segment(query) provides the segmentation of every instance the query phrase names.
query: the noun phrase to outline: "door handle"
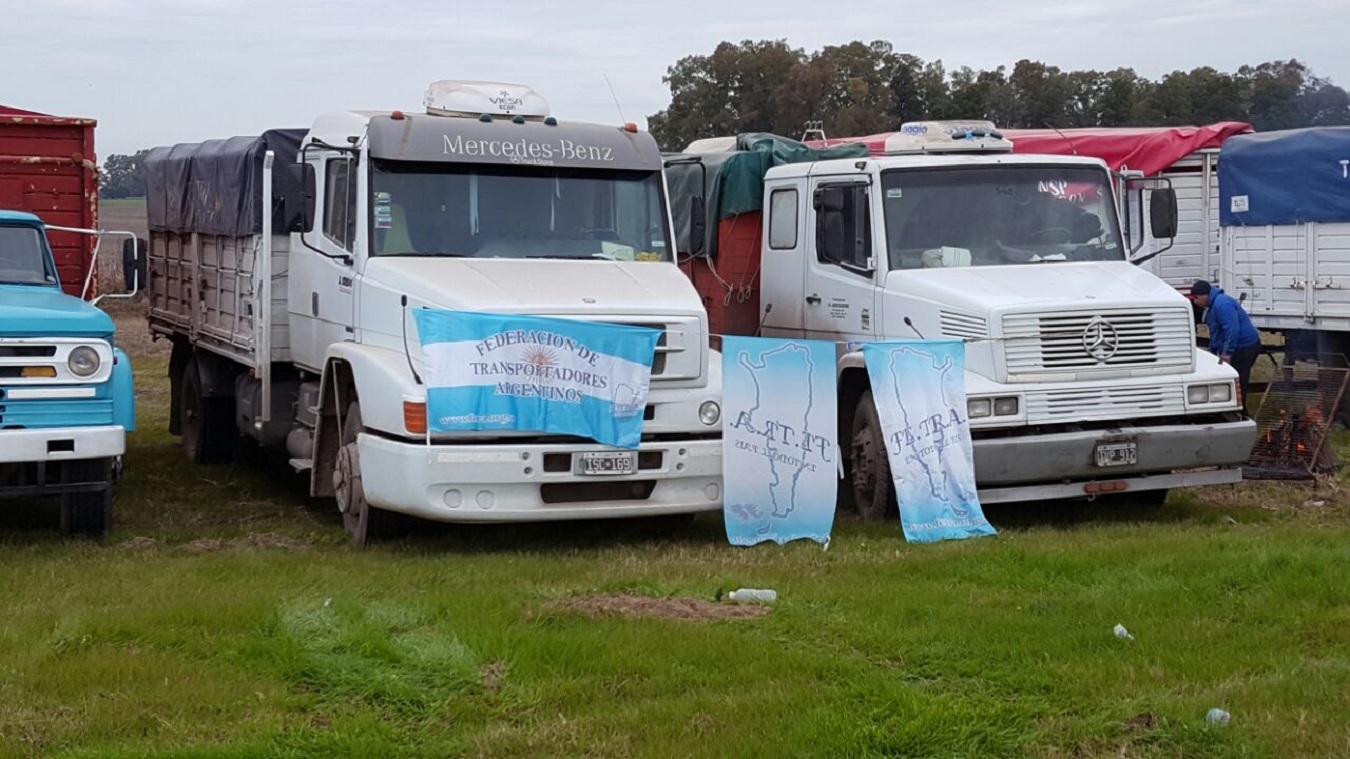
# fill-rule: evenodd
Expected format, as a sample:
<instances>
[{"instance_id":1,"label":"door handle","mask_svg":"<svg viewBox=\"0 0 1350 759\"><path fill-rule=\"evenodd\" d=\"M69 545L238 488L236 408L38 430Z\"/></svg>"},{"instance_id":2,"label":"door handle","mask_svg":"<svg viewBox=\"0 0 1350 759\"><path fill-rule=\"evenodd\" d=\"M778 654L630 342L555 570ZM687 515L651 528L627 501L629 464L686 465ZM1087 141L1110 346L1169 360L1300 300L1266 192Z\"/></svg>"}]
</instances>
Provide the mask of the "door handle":
<instances>
[{"instance_id":1,"label":"door handle","mask_svg":"<svg viewBox=\"0 0 1350 759\"><path fill-rule=\"evenodd\" d=\"M812 305L816 305L821 302L821 298L817 294L814 294L806 296L805 300L807 304Z\"/></svg>"}]
</instances>

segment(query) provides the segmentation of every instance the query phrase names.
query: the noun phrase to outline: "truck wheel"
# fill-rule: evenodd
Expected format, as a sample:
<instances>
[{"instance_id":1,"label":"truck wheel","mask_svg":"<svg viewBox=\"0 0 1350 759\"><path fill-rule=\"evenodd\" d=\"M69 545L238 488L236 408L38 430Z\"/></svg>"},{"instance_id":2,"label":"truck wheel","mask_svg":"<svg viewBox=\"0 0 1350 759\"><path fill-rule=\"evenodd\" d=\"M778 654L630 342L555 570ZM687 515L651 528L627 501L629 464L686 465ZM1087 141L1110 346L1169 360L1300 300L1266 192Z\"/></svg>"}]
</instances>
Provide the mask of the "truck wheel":
<instances>
[{"instance_id":1,"label":"truck wheel","mask_svg":"<svg viewBox=\"0 0 1350 759\"><path fill-rule=\"evenodd\" d=\"M864 521L879 522L896 513L897 509L891 472L879 417L869 389L862 394L854 415L851 440L851 477L854 501L860 516Z\"/></svg>"},{"instance_id":2,"label":"truck wheel","mask_svg":"<svg viewBox=\"0 0 1350 759\"><path fill-rule=\"evenodd\" d=\"M357 436L364 429L359 404L353 401L348 407L343 421L341 441L333 474L334 492L338 507L343 516L344 528L351 541L358 545L364 545L397 536L401 524L400 515L373 506L366 500L363 489Z\"/></svg>"},{"instance_id":3,"label":"truck wheel","mask_svg":"<svg viewBox=\"0 0 1350 759\"><path fill-rule=\"evenodd\" d=\"M101 538L111 529L112 517L112 460L108 458L71 461L64 464L64 481L68 483L106 483L107 487L101 491L69 493L61 495L60 512L60 530L64 535Z\"/></svg>"},{"instance_id":4,"label":"truck wheel","mask_svg":"<svg viewBox=\"0 0 1350 759\"><path fill-rule=\"evenodd\" d=\"M183 371L180 416L181 442L189 460L199 464L217 463L229 460L234 449L232 407L232 398L204 398L197 360L191 360L185 366Z\"/></svg>"}]
</instances>

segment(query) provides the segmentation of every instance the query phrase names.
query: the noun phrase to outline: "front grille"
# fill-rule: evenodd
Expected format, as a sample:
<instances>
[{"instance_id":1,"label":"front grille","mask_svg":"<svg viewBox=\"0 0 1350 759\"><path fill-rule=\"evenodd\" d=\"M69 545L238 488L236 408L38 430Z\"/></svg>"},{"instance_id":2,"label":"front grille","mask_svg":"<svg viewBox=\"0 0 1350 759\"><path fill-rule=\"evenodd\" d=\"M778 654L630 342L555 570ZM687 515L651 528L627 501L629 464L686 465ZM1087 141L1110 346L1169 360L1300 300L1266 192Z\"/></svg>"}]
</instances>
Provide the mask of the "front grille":
<instances>
[{"instance_id":1,"label":"front grille","mask_svg":"<svg viewBox=\"0 0 1350 759\"><path fill-rule=\"evenodd\" d=\"M110 425L113 421L113 401L96 399L62 400L13 400L0 398L0 428L26 428L30 429L64 427Z\"/></svg>"},{"instance_id":2,"label":"front grille","mask_svg":"<svg viewBox=\"0 0 1350 759\"><path fill-rule=\"evenodd\" d=\"M1028 421L1034 424L1039 423L1069 421L1081 422L1132 419L1136 417L1183 414L1185 410L1185 389L1180 385L1166 386L1151 386L1078 388L1030 393L1025 398Z\"/></svg>"},{"instance_id":3,"label":"front grille","mask_svg":"<svg viewBox=\"0 0 1350 759\"><path fill-rule=\"evenodd\" d=\"M1110 309L1061 313L1009 314L1003 320L1007 369L1010 375L1074 371L1107 370L1134 367L1189 367L1193 359L1194 339L1190 311L1183 309L1169 308L1164 310L1142 309Z\"/></svg>"},{"instance_id":4,"label":"front grille","mask_svg":"<svg viewBox=\"0 0 1350 759\"><path fill-rule=\"evenodd\" d=\"M963 314L943 309L940 313L940 323L943 336L957 338L965 340L980 340L988 337L987 320L983 317Z\"/></svg>"}]
</instances>

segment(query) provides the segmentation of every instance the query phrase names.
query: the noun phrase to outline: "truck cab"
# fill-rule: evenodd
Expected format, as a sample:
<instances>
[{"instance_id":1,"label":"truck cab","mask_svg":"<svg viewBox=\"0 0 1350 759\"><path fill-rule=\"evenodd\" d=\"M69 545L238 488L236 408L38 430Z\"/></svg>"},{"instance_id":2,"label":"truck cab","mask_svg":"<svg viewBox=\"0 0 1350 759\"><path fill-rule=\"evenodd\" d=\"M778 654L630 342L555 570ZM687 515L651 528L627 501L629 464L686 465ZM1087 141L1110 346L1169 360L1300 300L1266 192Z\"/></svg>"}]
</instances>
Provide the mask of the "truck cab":
<instances>
[{"instance_id":1,"label":"truck cab","mask_svg":"<svg viewBox=\"0 0 1350 759\"><path fill-rule=\"evenodd\" d=\"M97 537L109 530L112 518L112 483L125 449L125 433L135 429L131 365L125 352L115 347L113 319L97 307L62 291L43 221L31 213L0 210L0 500L60 496L62 532Z\"/></svg>"}]
</instances>

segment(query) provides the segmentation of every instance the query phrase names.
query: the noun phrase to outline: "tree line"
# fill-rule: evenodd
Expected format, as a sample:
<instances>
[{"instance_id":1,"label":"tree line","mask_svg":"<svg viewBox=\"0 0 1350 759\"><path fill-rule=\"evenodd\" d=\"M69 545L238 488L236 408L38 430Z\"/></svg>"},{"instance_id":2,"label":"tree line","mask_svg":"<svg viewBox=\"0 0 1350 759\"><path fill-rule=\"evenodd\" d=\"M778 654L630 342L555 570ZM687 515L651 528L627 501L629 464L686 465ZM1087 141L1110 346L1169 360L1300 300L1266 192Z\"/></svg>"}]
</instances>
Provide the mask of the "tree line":
<instances>
[{"instance_id":1,"label":"tree line","mask_svg":"<svg viewBox=\"0 0 1350 759\"><path fill-rule=\"evenodd\" d=\"M750 132L766 132L798 137L808 122L820 122L828 136L857 136L895 130L903 121L984 118L1006 128L1199 125L1228 120L1250 122L1258 131L1350 124L1350 94L1294 59L1242 67L1230 74L1208 67L1170 73L1153 82L1130 69L1069 71L1028 59L992 70L947 69L941 60L925 61L914 55L895 52L890 42L852 42L809 53L782 40L722 42L710 54L685 56L669 67L663 80L672 93L669 107L648 117L648 127L663 149L678 151L694 139Z\"/></svg>"},{"instance_id":2,"label":"tree line","mask_svg":"<svg viewBox=\"0 0 1350 759\"><path fill-rule=\"evenodd\" d=\"M685 56L669 67L663 81L672 93L669 107L648 117L649 129L663 149L679 150L695 139L756 131L799 137L808 122L820 122L828 136L858 136L896 129L902 122L933 119L984 118L1006 128L1197 125L1229 120L1249 122L1259 131L1350 124L1350 92L1315 74L1299 60L1271 61L1225 73L1209 67L1173 72L1153 82L1130 69L1067 71L1038 61L1020 60L1009 69L975 70L965 66L948 71L941 60L925 61L914 55L895 52L890 42L853 42L808 53L782 40L722 42L710 54ZM104 161L99 194L107 199L144 196L143 150L131 155L113 154Z\"/></svg>"}]
</instances>

